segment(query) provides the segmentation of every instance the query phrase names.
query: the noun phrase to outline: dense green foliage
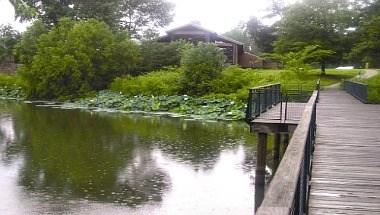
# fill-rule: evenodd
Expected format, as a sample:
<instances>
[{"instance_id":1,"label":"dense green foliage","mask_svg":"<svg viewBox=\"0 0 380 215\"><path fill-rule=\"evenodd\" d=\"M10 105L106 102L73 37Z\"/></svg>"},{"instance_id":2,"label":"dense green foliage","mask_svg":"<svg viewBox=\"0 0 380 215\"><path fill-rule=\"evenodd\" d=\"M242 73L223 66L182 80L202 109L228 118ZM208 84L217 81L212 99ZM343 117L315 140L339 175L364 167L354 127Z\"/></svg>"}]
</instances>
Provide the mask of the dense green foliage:
<instances>
[{"instance_id":1,"label":"dense green foliage","mask_svg":"<svg viewBox=\"0 0 380 215\"><path fill-rule=\"evenodd\" d=\"M222 51L213 44L205 44L201 43L194 47L189 49L185 51L181 60L181 65L184 71L181 83L183 90L183 92L192 95L203 95L211 91L211 82L215 79L220 77L226 58Z\"/></svg>"},{"instance_id":2,"label":"dense green foliage","mask_svg":"<svg viewBox=\"0 0 380 215\"><path fill-rule=\"evenodd\" d=\"M172 20L173 16L172 10L174 9L174 5L168 1L164 0L117 0L120 2L120 6L117 10L122 18L120 19L121 27L129 32L134 35L141 35L148 39L150 39L158 35L156 28L167 26Z\"/></svg>"},{"instance_id":3,"label":"dense green foliage","mask_svg":"<svg viewBox=\"0 0 380 215\"><path fill-rule=\"evenodd\" d=\"M332 64L337 64L343 61L344 55L348 53L352 45L349 40L350 33L347 29L353 26L353 17L355 17L357 11L353 9L351 1L347 0L343 1L339 0L319 1L311 0L306 0L292 5L284 11L284 15L282 19L279 23L279 37L275 44L275 51L278 53L286 53L290 51L299 51L309 45L318 45L323 49L333 50L335 54L328 57L319 59L322 71L324 69L327 63Z\"/></svg>"},{"instance_id":4,"label":"dense green foliage","mask_svg":"<svg viewBox=\"0 0 380 215\"><path fill-rule=\"evenodd\" d=\"M37 20L24 32L23 33L20 41L15 47L15 53L17 58L20 63L27 64L27 65L32 63L34 55L37 53L37 46L39 37L43 34L47 34L48 30L44 24L42 22Z\"/></svg>"},{"instance_id":5,"label":"dense green foliage","mask_svg":"<svg viewBox=\"0 0 380 215\"><path fill-rule=\"evenodd\" d=\"M144 33L141 31L148 28L148 32L154 32L157 28L166 26L172 21L173 13L172 15L173 6L171 3L165 0L141 0L137 1L133 0L98 0L94 1L84 0L46 1L40 0L9 0L15 8L16 14L16 18L20 18L22 21L26 20L37 19L42 20L45 24L49 26L57 24L61 18L68 17L74 20L79 20L96 19L104 22L114 28L118 28L128 30L128 32L135 36L140 36Z\"/></svg>"},{"instance_id":6,"label":"dense green foliage","mask_svg":"<svg viewBox=\"0 0 380 215\"><path fill-rule=\"evenodd\" d=\"M250 36L254 43L257 48L258 53L269 53L273 52L274 47L273 46L274 41L277 39L276 25L271 26L267 26L262 23L259 19L255 17L251 17L249 21L246 24L246 30Z\"/></svg>"},{"instance_id":7,"label":"dense green foliage","mask_svg":"<svg viewBox=\"0 0 380 215\"><path fill-rule=\"evenodd\" d=\"M373 68L380 66L380 27L379 29L380 23L380 1L374 1L374 3L362 11L362 16L359 28L356 36L358 40L351 52L350 57L356 61L360 62L363 65L369 62L369 66Z\"/></svg>"},{"instance_id":8,"label":"dense green foliage","mask_svg":"<svg viewBox=\"0 0 380 215\"><path fill-rule=\"evenodd\" d=\"M311 70L312 68L312 64L317 63L322 60L327 58L334 54L335 52L331 50L327 50L323 49L318 45L309 45L298 51L291 51L285 54L271 54L267 56L271 58L283 62L285 69L297 72L298 73ZM322 71L325 72L325 68L323 68Z\"/></svg>"},{"instance_id":9,"label":"dense green foliage","mask_svg":"<svg viewBox=\"0 0 380 215\"><path fill-rule=\"evenodd\" d=\"M114 91L124 93L122 94L130 96L139 95L144 95L148 96L155 95L155 96L162 95L178 95L181 88L179 81L183 73L181 69L176 69L172 68L172 69L158 71L135 77L130 76L117 78L112 83L110 88Z\"/></svg>"},{"instance_id":10,"label":"dense green foliage","mask_svg":"<svg viewBox=\"0 0 380 215\"><path fill-rule=\"evenodd\" d=\"M20 36L18 32L15 30L14 30L12 26L8 25L0 25L0 63L5 60L13 57L13 49L18 41L19 41Z\"/></svg>"},{"instance_id":11,"label":"dense green foliage","mask_svg":"<svg viewBox=\"0 0 380 215\"><path fill-rule=\"evenodd\" d=\"M315 86L316 80L320 78L320 73L314 70L301 73L297 73L293 71L277 70L265 70L243 69L234 66L230 66L223 70L219 77L213 80L209 83L210 91L202 97L209 98L226 98L235 101L245 102L247 95L248 89L254 87L264 85L271 83L281 83L284 87L293 88L298 88L301 84L305 88L311 89ZM111 90L130 96L139 95L151 96L168 95L181 95L181 80L183 72L180 68L174 69L175 68L165 71L159 71L136 77L131 77L117 78L111 85ZM339 82L343 79L348 79L355 76L360 72L357 70L327 70L326 75L321 77L323 87Z\"/></svg>"},{"instance_id":12,"label":"dense green foliage","mask_svg":"<svg viewBox=\"0 0 380 215\"><path fill-rule=\"evenodd\" d=\"M164 67L175 66L180 66L181 57L183 53L183 51L191 47L191 44L184 41L178 41L170 43L165 43L153 41L143 41L141 45L139 46L140 48L141 61L138 64L133 74L138 74L150 72L158 70Z\"/></svg>"},{"instance_id":13,"label":"dense green foliage","mask_svg":"<svg viewBox=\"0 0 380 215\"><path fill-rule=\"evenodd\" d=\"M214 97L223 98L227 98L239 101L245 101L247 97L247 93L249 88L275 83L281 83L282 87L288 89L297 89L300 87L311 90L315 88L316 81L320 78L322 86L327 86L335 83L339 83L342 79L348 79L353 77L358 74L358 70L349 70L345 71L339 70L327 70L326 75L321 77L319 72L315 70L307 71L300 74L296 72L288 70L265 70L243 69L236 67L229 67L223 71L220 79L213 81L212 86L212 92L204 97L210 98Z\"/></svg>"},{"instance_id":14,"label":"dense green foliage","mask_svg":"<svg viewBox=\"0 0 380 215\"><path fill-rule=\"evenodd\" d=\"M127 73L133 69L138 59L138 47L134 43L130 41L126 35L113 33L107 25L101 22L94 20L75 22L68 19L62 19L59 24L48 33L40 36L37 43L37 54L33 57L33 61L24 65L21 69L20 72L26 81L28 96L32 98L58 99L65 99L82 95L93 90L100 90L106 88L113 78Z\"/></svg>"}]
</instances>

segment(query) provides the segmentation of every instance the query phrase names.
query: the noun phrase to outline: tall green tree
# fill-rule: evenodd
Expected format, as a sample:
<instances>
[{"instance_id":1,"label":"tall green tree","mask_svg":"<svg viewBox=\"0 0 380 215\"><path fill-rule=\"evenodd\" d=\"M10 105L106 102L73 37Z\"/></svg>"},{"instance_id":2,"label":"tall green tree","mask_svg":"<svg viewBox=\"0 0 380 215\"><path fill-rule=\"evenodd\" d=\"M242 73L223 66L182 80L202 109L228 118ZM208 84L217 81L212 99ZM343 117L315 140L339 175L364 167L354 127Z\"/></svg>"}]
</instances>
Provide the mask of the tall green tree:
<instances>
[{"instance_id":1,"label":"tall green tree","mask_svg":"<svg viewBox=\"0 0 380 215\"><path fill-rule=\"evenodd\" d=\"M16 44L15 49L15 54L18 61L23 64L27 64L27 65L32 63L33 57L37 52L37 46L39 37L44 34L48 33L48 30L44 24L39 20L33 22L31 26L30 25L24 33L23 31L20 41Z\"/></svg>"},{"instance_id":2,"label":"tall green tree","mask_svg":"<svg viewBox=\"0 0 380 215\"><path fill-rule=\"evenodd\" d=\"M355 61L363 65L364 64L369 63L369 66L374 67L379 67L380 65L380 19L380 1L377 0L370 4L362 10L361 17L361 22L359 23L359 27L357 31L357 37L358 39L350 54L350 58Z\"/></svg>"},{"instance_id":3,"label":"tall green tree","mask_svg":"<svg viewBox=\"0 0 380 215\"><path fill-rule=\"evenodd\" d=\"M134 35L142 35L142 32L152 31L152 30L166 26L172 22L174 5L166 0L121 0L119 11L121 15L121 19L120 21L122 29L126 29L129 32Z\"/></svg>"},{"instance_id":4,"label":"tall green tree","mask_svg":"<svg viewBox=\"0 0 380 215\"><path fill-rule=\"evenodd\" d=\"M169 43L164 43L150 40L148 41L143 41L139 47L140 48L141 60L138 64L135 71L134 71L133 75L137 75L150 72L161 69L164 67L168 67L172 66L173 67L180 66L180 63L183 52L187 49L192 47L192 44L184 41L177 41Z\"/></svg>"},{"instance_id":5,"label":"tall green tree","mask_svg":"<svg viewBox=\"0 0 380 215\"><path fill-rule=\"evenodd\" d=\"M248 52L255 53L259 53L260 51L253 40L248 33L245 27L245 25L240 25L229 31L224 33L223 35L238 41L244 43L244 50Z\"/></svg>"},{"instance_id":6,"label":"tall green tree","mask_svg":"<svg viewBox=\"0 0 380 215\"><path fill-rule=\"evenodd\" d=\"M20 36L19 32L15 31L11 25L0 25L0 62L7 58L12 58L13 56L13 50L16 44L19 40Z\"/></svg>"},{"instance_id":7,"label":"tall green tree","mask_svg":"<svg viewBox=\"0 0 380 215\"><path fill-rule=\"evenodd\" d=\"M291 51L284 54L276 54L276 53L268 55L267 57L273 59L281 61L284 65L287 70L295 71L295 72L299 73L303 71L307 71L311 69L312 68L311 64L317 63L324 60L329 57L336 53L335 52L331 50L322 49L320 46L316 45L309 45L298 51Z\"/></svg>"},{"instance_id":8,"label":"tall green tree","mask_svg":"<svg viewBox=\"0 0 380 215\"><path fill-rule=\"evenodd\" d=\"M259 52L264 53L269 53L273 52L274 47L273 46L275 40L276 40L277 36L277 32L276 25L268 26L264 25L257 17L251 17L249 21L246 24L246 30L250 36L253 41Z\"/></svg>"},{"instance_id":9,"label":"tall green tree","mask_svg":"<svg viewBox=\"0 0 380 215\"><path fill-rule=\"evenodd\" d=\"M349 52L354 42L348 39L350 34L349 28L355 26L355 19L358 13L351 0L328 0L324 1L316 0L304 0L303 2L297 3L290 6L285 9L282 20L279 23L279 37L275 43L275 51L278 53L286 53L290 51L299 51L310 45L317 45L323 49L335 51L333 56L326 58L320 59L321 69L323 74L327 63L338 63L342 61L344 56Z\"/></svg>"},{"instance_id":10,"label":"tall green tree","mask_svg":"<svg viewBox=\"0 0 380 215\"><path fill-rule=\"evenodd\" d=\"M69 17L75 20L91 19L92 18L102 21L115 28L124 29L128 30L132 36L141 36L145 30L155 30L158 28L168 25L172 20L173 15L172 13L174 5L165 0L82 0L9 0L15 8L16 14L16 18L20 18L22 20L30 20L36 18L42 20L46 25L51 26L56 24L63 17Z\"/></svg>"},{"instance_id":11,"label":"tall green tree","mask_svg":"<svg viewBox=\"0 0 380 215\"><path fill-rule=\"evenodd\" d=\"M15 12L16 18L20 18L22 21L35 19L36 18L42 20L47 26L54 25L63 17L70 17L73 19L85 19L94 18L105 22L111 26L116 26L119 18L118 9L120 0L95 0L97 1L89 0L9 0L15 8Z\"/></svg>"}]
</instances>

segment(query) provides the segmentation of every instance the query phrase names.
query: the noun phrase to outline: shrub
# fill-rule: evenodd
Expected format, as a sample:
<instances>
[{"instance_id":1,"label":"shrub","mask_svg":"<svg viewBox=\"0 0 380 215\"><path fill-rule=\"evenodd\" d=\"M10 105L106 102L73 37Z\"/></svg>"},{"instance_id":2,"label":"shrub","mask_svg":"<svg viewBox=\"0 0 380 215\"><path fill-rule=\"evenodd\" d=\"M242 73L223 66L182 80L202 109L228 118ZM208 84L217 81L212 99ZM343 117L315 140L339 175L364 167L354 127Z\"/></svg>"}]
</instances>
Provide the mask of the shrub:
<instances>
[{"instance_id":1,"label":"shrub","mask_svg":"<svg viewBox=\"0 0 380 215\"><path fill-rule=\"evenodd\" d=\"M122 93L129 96L142 95L148 95L146 96L155 95L175 95L179 94L180 87L179 80L183 72L179 69L171 68L171 69L152 72L148 74L135 77L129 76L125 77L117 78L112 82L111 86L111 90Z\"/></svg>"},{"instance_id":2,"label":"shrub","mask_svg":"<svg viewBox=\"0 0 380 215\"><path fill-rule=\"evenodd\" d=\"M187 43L184 41L178 41L169 43L165 43L153 41L144 41L140 46L141 60L133 74L136 75L153 71L156 71L165 67L176 66L180 66L180 62L183 51L191 47L191 44Z\"/></svg>"},{"instance_id":3,"label":"shrub","mask_svg":"<svg viewBox=\"0 0 380 215\"><path fill-rule=\"evenodd\" d=\"M62 19L57 26L48 33L40 36L37 43L37 54L33 57L33 61L20 69L20 71L27 84L27 90L28 96L32 98L53 99L66 99L83 95L93 90L100 90L106 88L113 78L120 75L125 74L132 70L136 63L138 58L138 47L124 34L115 34L111 30L105 23L94 20L82 21L77 22L67 19Z\"/></svg>"},{"instance_id":4,"label":"shrub","mask_svg":"<svg viewBox=\"0 0 380 215\"><path fill-rule=\"evenodd\" d=\"M211 82L215 79L219 78L221 74L224 64L226 58L222 51L219 48L212 44L207 44L201 43L194 47L189 49L185 51L183 56L181 60L181 64L184 70L184 73L181 81L184 92L191 95L203 95L211 91Z\"/></svg>"},{"instance_id":5,"label":"shrub","mask_svg":"<svg viewBox=\"0 0 380 215\"><path fill-rule=\"evenodd\" d=\"M222 71L222 72L221 76L217 79L213 80L211 83L211 91L215 93L228 94L233 93L247 85L249 85L250 81L246 74L248 70L243 69L236 66L231 66Z\"/></svg>"}]
</instances>

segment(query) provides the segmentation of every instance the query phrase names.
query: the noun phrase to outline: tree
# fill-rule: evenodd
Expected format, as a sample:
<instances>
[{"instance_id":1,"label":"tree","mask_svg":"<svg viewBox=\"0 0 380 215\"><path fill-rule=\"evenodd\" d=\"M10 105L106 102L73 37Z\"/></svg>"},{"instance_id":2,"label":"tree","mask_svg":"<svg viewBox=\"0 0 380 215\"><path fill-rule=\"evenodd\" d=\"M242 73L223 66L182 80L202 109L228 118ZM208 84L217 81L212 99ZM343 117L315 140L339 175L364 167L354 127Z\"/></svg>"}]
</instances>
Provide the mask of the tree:
<instances>
[{"instance_id":1,"label":"tree","mask_svg":"<svg viewBox=\"0 0 380 215\"><path fill-rule=\"evenodd\" d=\"M125 29L129 31L132 36L141 36L144 30L152 29L153 30L167 25L172 21L173 13L172 15L173 5L165 0L80 0L9 0L14 6L16 13L16 18L20 18L22 21L26 20L30 20L35 18L40 19L48 26L53 26L63 17L69 17L75 20L84 20L93 18L104 22L114 28Z\"/></svg>"},{"instance_id":2,"label":"tree","mask_svg":"<svg viewBox=\"0 0 380 215\"><path fill-rule=\"evenodd\" d=\"M21 19L21 21L34 19L35 18L42 20L48 26L56 24L62 17L70 17L77 20L84 19L94 18L105 22L111 26L117 25L118 19L119 17L117 13L119 4L119 0L99 0L95 1L91 0L9 0L13 5L15 9L15 13L16 17Z\"/></svg>"},{"instance_id":3,"label":"tree","mask_svg":"<svg viewBox=\"0 0 380 215\"><path fill-rule=\"evenodd\" d=\"M104 89L111 82L114 77L127 73L132 70L138 59L138 47L123 33L113 33L109 27L104 23L91 19L87 21L73 21L66 18L60 21L50 32L41 35L37 40L37 51L32 61L27 63L21 68L20 72L27 84L28 94L30 98L47 99L65 99L80 96L90 91Z\"/></svg>"},{"instance_id":4,"label":"tree","mask_svg":"<svg viewBox=\"0 0 380 215\"><path fill-rule=\"evenodd\" d=\"M0 25L0 62L8 58L12 58L13 56L13 50L20 37L20 35L16 30L15 31L11 25Z\"/></svg>"},{"instance_id":5,"label":"tree","mask_svg":"<svg viewBox=\"0 0 380 215\"><path fill-rule=\"evenodd\" d=\"M341 62L345 54L348 53L352 46L353 42L348 40L350 33L349 29L354 26L355 17L357 16L357 12L356 7L352 7L351 1L347 0L329 0L325 1L313 0L304 0L303 2L292 5L285 9L282 19L279 24L279 37L275 43L275 51L278 53L286 53L292 51L297 52L309 45L317 45L323 49L331 50L335 52L335 54L327 58L320 59L322 73L327 63L337 63Z\"/></svg>"},{"instance_id":6,"label":"tree","mask_svg":"<svg viewBox=\"0 0 380 215\"><path fill-rule=\"evenodd\" d=\"M367 7L362 10L361 19L362 20L359 24L358 33L357 37L358 39L350 54L349 58L361 64L368 63L372 67L376 67L380 66L380 27L379 29L380 23L380 1L376 1Z\"/></svg>"},{"instance_id":7,"label":"tree","mask_svg":"<svg viewBox=\"0 0 380 215\"><path fill-rule=\"evenodd\" d=\"M43 34L47 34L48 30L44 24L41 21L37 20L24 32L23 33L19 42L15 47L15 54L18 61L23 64L31 64L34 56L37 52L37 45L39 37Z\"/></svg>"},{"instance_id":8,"label":"tree","mask_svg":"<svg viewBox=\"0 0 380 215\"><path fill-rule=\"evenodd\" d=\"M276 54L276 53L268 55L268 58L281 61L284 63L285 69L293 71L299 73L303 71L307 71L311 69L311 64L323 61L327 58L334 54L335 52L331 50L322 49L320 46L316 45L309 45L298 51L293 51L283 54ZM325 68L321 69L324 70Z\"/></svg>"},{"instance_id":9,"label":"tree","mask_svg":"<svg viewBox=\"0 0 380 215\"><path fill-rule=\"evenodd\" d=\"M283 15L283 11L284 12L286 7L285 5L285 1L283 0L270 0L270 6L268 8L269 14L266 15L265 18L273 18L277 16L281 17L282 19Z\"/></svg>"},{"instance_id":10,"label":"tree","mask_svg":"<svg viewBox=\"0 0 380 215\"><path fill-rule=\"evenodd\" d=\"M184 41L178 41L169 43L165 43L152 41L143 41L140 47L141 60L138 64L136 70L133 75L137 75L143 73L151 72L155 70L158 70L164 67L173 66L180 66L180 63L183 52L187 49L191 47L191 44Z\"/></svg>"},{"instance_id":11,"label":"tree","mask_svg":"<svg viewBox=\"0 0 380 215\"><path fill-rule=\"evenodd\" d=\"M172 11L174 7L173 4L165 0L121 0L120 8L119 10L121 14L121 28L128 30L131 34L136 35L140 35L145 30L150 30L159 28L167 25L172 22L173 16Z\"/></svg>"},{"instance_id":12,"label":"tree","mask_svg":"<svg viewBox=\"0 0 380 215\"><path fill-rule=\"evenodd\" d=\"M223 35L238 41L244 43L244 50L248 52L255 53L256 53L260 52L258 48L255 43L246 30L244 25L240 25L229 31L224 33Z\"/></svg>"},{"instance_id":13,"label":"tree","mask_svg":"<svg viewBox=\"0 0 380 215\"><path fill-rule=\"evenodd\" d=\"M273 44L277 37L277 30L275 25L273 26L267 26L263 24L262 23L257 17L251 17L249 21L248 21L246 25L246 29L251 38L254 42L255 46L258 48L259 52L265 53L269 53L273 52Z\"/></svg>"},{"instance_id":14,"label":"tree","mask_svg":"<svg viewBox=\"0 0 380 215\"><path fill-rule=\"evenodd\" d=\"M222 69L223 69L226 58L222 50L221 50L213 44L200 43L195 47L189 49L185 51L183 56L181 60L181 65L184 70L184 75L182 78L182 83L183 91L191 95L203 95L207 93L211 90L211 82L215 79L221 76Z\"/></svg>"}]
</instances>

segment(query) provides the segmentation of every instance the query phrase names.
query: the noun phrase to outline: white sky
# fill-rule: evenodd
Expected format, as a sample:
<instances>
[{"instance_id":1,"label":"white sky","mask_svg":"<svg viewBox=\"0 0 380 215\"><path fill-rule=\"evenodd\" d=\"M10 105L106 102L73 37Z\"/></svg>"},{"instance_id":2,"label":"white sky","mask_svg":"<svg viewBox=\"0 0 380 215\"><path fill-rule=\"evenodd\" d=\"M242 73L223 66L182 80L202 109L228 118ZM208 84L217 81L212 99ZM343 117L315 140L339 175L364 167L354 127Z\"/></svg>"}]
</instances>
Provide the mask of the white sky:
<instances>
[{"instance_id":1,"label":"white sky","mask_svg":"<svg viewBox=\"0 0 380 215\"><path fill-rule=\"evenodd\" d=\"M265 13L265 9L268 7L269 1L267 0L168 0L176 5L174 12L175 14L174 21L165 29L169 29L175 27L186 24L192 21L199 21L203 27L215 31L219 33L223 33L230 30L243 21L247 21L252 16L262 17ZM9 2L9 0L0 0L0 24L4 24L11 23L17 30L22 31L26 29L26 24L22 24L14 20L14 10L12 6ZM284 0L288 3L294 2L296 0Z\"/></svg>"}]
</instances>

